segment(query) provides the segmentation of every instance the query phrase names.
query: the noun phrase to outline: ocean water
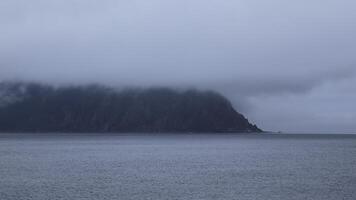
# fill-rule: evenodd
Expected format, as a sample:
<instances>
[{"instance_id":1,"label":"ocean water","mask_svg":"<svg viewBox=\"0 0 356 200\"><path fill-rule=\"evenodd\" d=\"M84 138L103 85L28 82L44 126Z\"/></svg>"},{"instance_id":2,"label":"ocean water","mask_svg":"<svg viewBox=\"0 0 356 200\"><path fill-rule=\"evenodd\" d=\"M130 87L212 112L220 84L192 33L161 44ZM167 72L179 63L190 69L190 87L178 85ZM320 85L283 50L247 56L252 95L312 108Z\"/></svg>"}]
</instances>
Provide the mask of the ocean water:
<instances>
[{"instance_id":1,"label":"ocean water","mask_svg":"<svg viewBox=\"0 0 356 200\"><path fill-rule=\"evenodd\" d=\"M0 134L0 200L52 200L59 199L68 200L73 199L108 200L117 199L124 200L137 199L142 200L149 199L156 200L177 199L188 200L233 199L252 200L352 200L356 200L356 136L348 135L232 135L227 134L215 135L204 134L194 135L101 135L97 134L77 135L60 134L54 135Z\"/></svg>"}]
</instances>

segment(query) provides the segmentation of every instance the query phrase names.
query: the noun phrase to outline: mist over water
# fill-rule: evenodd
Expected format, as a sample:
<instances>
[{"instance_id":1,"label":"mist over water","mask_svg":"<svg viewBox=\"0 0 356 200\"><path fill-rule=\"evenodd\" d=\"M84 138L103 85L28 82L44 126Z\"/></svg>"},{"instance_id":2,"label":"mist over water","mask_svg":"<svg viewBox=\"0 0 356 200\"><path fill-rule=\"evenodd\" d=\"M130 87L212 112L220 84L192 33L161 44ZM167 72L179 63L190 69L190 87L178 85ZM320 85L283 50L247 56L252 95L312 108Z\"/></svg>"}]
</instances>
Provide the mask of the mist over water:
<instances>
[{"instance_id":1,"label":"mist over water","mask_svg":"<svg viewBox=\"0 0 356 200\"><path fill-rule=\"evenodd\" d=\"M92 134L84 135L66 134L50 135L36 134L0 134L0 200L25 199L33 200L56 199L166 199L244 199L248 200L283 199L298 200L302 199L323 200L332 200L339 199L352 200L356 198L356 156L356 137L352 135L273 135L267 134L257 135L251 134L245 135L223 134L218 135L206 134L189 135L185 134L161 135L114 135Z\"/></svg>"},{"instance_id":2,"label":"mist over water","mask_svg":"<svg viewBox=\"0 0 356 200\"><path fill-rule=\"evenodd\" d=\"M69 200L73 199L92 200L135 200L139 199L168 200L351 200L356 200L356 11L356 0L224 0L0 0L0 200Z\"/></svg>"}]
</instances>

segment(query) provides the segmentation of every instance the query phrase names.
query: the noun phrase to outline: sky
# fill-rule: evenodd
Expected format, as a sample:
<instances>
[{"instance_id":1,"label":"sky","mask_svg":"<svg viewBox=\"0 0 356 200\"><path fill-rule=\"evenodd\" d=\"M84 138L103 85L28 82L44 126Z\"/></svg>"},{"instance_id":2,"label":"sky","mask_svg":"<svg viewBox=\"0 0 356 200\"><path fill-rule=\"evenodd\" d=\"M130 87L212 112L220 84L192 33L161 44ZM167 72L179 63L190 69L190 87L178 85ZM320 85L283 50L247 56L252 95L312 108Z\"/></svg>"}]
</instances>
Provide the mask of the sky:
<instances>
[{"instance_id":1,"label":"sky","mask_svg":"<svg viewBox=\"0 0 356 200\"><path fill-rule=\"evenodd\" d=\"M356 54L356 0L296 0L292 1L278 0L130 0L0 0L0 81L9 80L37 81L58 84L75 84L98 83L114 86L138 86L143 87L160 86L205 89L216 90L227 96L238 111L244 114L249 120L265 130L299 133L356 133Z\"/></svg>"}]
</instances>

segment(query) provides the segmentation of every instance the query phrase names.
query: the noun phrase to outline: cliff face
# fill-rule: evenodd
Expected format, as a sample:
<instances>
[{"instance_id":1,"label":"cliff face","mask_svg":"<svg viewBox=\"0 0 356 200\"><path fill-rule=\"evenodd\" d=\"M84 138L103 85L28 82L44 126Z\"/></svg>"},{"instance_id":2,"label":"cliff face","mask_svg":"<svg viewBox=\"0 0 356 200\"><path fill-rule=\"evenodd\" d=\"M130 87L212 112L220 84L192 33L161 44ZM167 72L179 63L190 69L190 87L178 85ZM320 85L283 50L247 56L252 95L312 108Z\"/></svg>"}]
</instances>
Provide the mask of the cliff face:
<instances>
[{"instance_id":1,"label":"cliff face","mask_svg":"<svg viewBox=\"0 0 356 200\"><path fill-rule=\"evenodd\" d=\"M164 88L115 90L98 85L54 88L50 86L32 83L0 83L0 132L7 132L262 132L254 125L250 124L244 116L236 112L228 100L216 92L205 92L193 90L179 91Z\"/></svg>"}]
</instances>

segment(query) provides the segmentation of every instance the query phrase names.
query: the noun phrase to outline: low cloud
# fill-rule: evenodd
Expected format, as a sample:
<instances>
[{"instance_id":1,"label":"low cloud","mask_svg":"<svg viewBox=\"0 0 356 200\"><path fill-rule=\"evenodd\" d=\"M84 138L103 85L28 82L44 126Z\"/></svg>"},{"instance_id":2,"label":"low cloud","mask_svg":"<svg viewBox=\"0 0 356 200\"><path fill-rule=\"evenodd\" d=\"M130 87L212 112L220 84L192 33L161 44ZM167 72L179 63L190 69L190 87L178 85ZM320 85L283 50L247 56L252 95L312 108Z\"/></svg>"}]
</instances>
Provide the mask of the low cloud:
<instances>
[{"instance_id":1,"label":"low cloud","mask_svg":"<svg viewBox=\"0 0 356 200\"><path fill-rule=\"evenodd\" d=\"M155 0L151 1L77 0L35 0L30 2L23 0L2 0L0 6L0 80L26 80L46 82L57 84L73 84L99 83L114 86L149 86L192 87L218 90L229 97L237 108L248 115L254 116L256 123L269 122L265 127L274 127L279 124L277 115L275 121L259 118L258 111L262 105L270 107L260 111L275 116L271 111L278 109L278 104L263 104L263 99L270 98L285 99L291 96L307 98L310 94L319 94L322 87L330 87L330 95L338 92L337 85L343 82L354 82L355 78L356 27L354 25L356 15L353 9L356 5L355 1L347 0L322 2L314 0L306 0L291 2L276 0L265 2L254 0L222 1L214 0L189 0L173 1ZM339 96L336 102L330 102L330 106L339 106L345 97ZM343 110L344 115L349 117L351 111ZM316 97L310 103L320 105ZM351 84L343 90L353 90ZM287 113L294 113L292 106Z\"/></svg>"}]
</instances>

